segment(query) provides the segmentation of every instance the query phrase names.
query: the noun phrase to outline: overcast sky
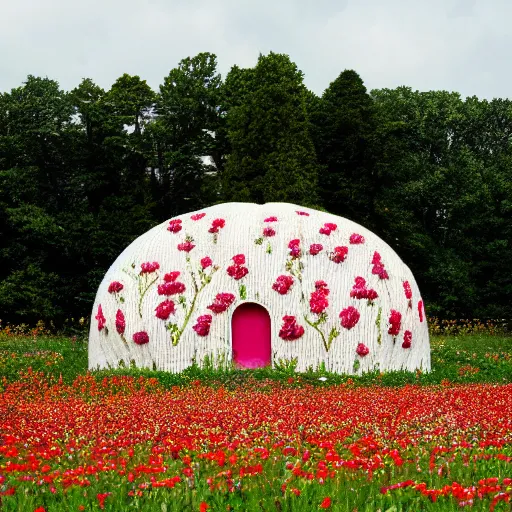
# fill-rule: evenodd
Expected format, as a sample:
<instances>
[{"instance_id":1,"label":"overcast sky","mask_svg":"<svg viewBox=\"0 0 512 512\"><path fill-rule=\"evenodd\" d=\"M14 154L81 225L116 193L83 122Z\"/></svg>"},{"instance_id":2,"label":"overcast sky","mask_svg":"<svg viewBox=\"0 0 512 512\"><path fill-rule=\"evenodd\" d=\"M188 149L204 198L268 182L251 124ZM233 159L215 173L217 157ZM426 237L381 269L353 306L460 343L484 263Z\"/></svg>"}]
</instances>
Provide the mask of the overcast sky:
<instances>
[{"instance_id":1,"label":"overcast sky","mask_svg":"<svg viewBox=\"0 0 512 512\"><path fill-rule=\"evenodd\" d=\"M20 85L28 74L56 79L66 91L76 87L84 76L90 78L106 89L123 73L138 75L156 90L167 74L183 58L205 51L217 54L220 72L224 76L233 64L245 67L254 65L260 52L287 53L304 73L306 85L319 95L343 69L355 69L360 75L369 89L406 85L419 90L446 90L460 92L463 97L475 95L483 98L512 97L512 67L510 57L512 46L512 2L507 0L77 0L0 0L0 92Z\"/></svg>"}]
</instances>

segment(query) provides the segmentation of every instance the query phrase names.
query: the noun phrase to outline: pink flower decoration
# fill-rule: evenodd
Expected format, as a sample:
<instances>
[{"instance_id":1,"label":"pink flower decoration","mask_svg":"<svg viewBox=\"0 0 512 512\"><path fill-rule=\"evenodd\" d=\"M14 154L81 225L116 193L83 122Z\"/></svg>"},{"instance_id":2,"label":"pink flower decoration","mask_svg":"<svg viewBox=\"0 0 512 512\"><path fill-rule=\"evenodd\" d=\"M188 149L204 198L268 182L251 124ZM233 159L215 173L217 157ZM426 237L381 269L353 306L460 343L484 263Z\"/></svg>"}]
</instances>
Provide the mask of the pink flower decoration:
<instances>
[{"instance_id":1,"label":"pink flower decoration","mask_svg":"<svg viewBox=\"0 0 512 512\"><path fill-rule=\"evenodd\" d=\"M358 299L366 299L372 301L378 297L378 295L376 291L372 289L366 289L366 282L364 278L360 276L355 278L355 283L350 293L350 297Z\"/></svg>"},{"instance_id":2,"label":"pink flower decoration","mask_svg":"<svg viewBox=\"0 0 512 512\"><path fill-rule=\"evenodd\" d=\"M245 262L246 261L245 256L244 254L240 254L236 255L232 258L233 262L237 265L243 265Z\"/></svg>"},{"instance_id":3,"label":"pink flower decoration","mask_svg":"<svg viewBox=\"0 0 512 512\"><path fill-rule=\"evenodd\" d=\"M352 306L349 306L340 312L341 325L345 328L349 330L355 326L358 322L360 318L360 314L357 309Z\"/></svg>"},{"instance_id":4,"label":"pink flower decoration","mask_svg":"<svg viewBox=\"0 0 512 512\"><path fill-rule=\"evenodd\" d=\"M410 285L408 281L404 281L403 284L403 286L406 298L408 299L412 299L412 291Z\"/></svg>"},{"instance_id":5,"label":"pink flower decoration","mask_svg":"<svg viewBox=\"0 0 512 512\"><path fill-rule=\"evenodd\" d=\"M119 308L116 313L116 317L115 322L116 329L119 334L122 335L124 334L126 325L125 322L125 318L123 313Z\"/></svg>"},{"instance_id":6,"label":"pink flower decoration","mask_svg":"<svg viewBox=\"0 0 512 512\"><path fill-rule=\"evenodd\" d=\"M160 267L158 262L146 262L141 264L141 268L140 275L152 273L159 269Z\"/></svg>"},{"instance_id":7,"label":"pink flower decoration","mask_svg":"<svg viewBox=\"0 0 512 512\"><path fill-rule=\"evenodd\" d=\"M304 211L296 211L296 213L300 216L309 216L310 214Z\"/></svg>"},{"instance_id":8,"label":"pink flower decoration","mask_svg":"<svg viewBox=\"0 0 512 512\"><path fill-rule=\"evenodd\" d=\"M97 314L95 317L98 323L98 331L101 331L105 327L106 321L105 317L104 317L101 304L98 307Z\"/></svg>"},{"instance_id":9,"label":"pink flower decoration","mask_svg":"<svg viewBox=\"0 0 512 512\"><path fill-rule=\"evenodd\" d=\"M212 320L212 316L208 314L197 317L196 323L193 327L193 330L200 336L207 336L209 333Z\"/></svg>"},{"instance_id":10,"label":"pink flower decoration","mask_svg":"<svg viewBox=\"0 0 512 512\"><path fill-rule=\"evenodd\" d=\"M330 260L338 264L344 261L345 261L346 257L348 253L348 247L344 246L337 246L339 247L335 247L333 252L330 256Z\"/></svg>"},{"instance_id":11,"label":"pink flower decoration","mask_svg":"<svg viewBox=\"0 0 512 512\"><path fill-rule=\"evenodd\" d=\"M359 343L356 349L356 353L360 356L363 357L369 354L369 349L365 344L361 343Z\"/></svg>"},{"instance_id":12,"label":"pink flower decoration","mask_svg":"<svg viewBox=\"0 0 512 512\"><path fill-rule=\"evenodd\" d=\"M206 256L200 260L201 267L204 269L208 268L208 267L212 266L212 260L210 257Z\"/></svg>"},{"instance_id":13,"label":"pink flower decoration","mask_svg":"<svg viewBox=\"0 0 512 512\"><path fill-rule=\"evenodd\" d=\"M401 326L401 313L393 309L392 308L389 319L390 326L387 333L393 336L397 336L399 333Z\"/></svg>"},{"instance_id":14,"label":"pink flower decoration","mask_svg":"<svg viewBox=\"0 0 512 512\"><path fill-rule=\"evenodd\" d=\"M323 227L321 229L320 227L319 233L322 234L329 236L331 233L331 232L336 230L337 229L337 225L333 223L325 223Z\"/></svg>"},{"instance_id":15,"label":"pink flower decoration","mask_svg":"<svg viewBox=\"0 0 512 512\"><path fill-rule=\"evenodd\" d=\"M209 230L210 233L218 233L220 229L224 227L225 225L225 220L220 218L218 219L213 220L211 228Z\"/></svg>"},{"instance_id":16,"label":"pink flower decoration","mask_svg":"<svg viewBox=\"0 0 512 512\"><path fill-rule=\"evenodd\" d=\"M355 233L351 235L349 240L350 242L350 244L364 244L365 240L363 236Z\"/></svg>"},{"instance_id":17,"label":"pink flower decoration","mask_svg":"<svg viewBox=\"0 0 512 512\"><path fill-rule=\"evenodd\" d=\"M133 334L133 340L136 344L141 345L147 344L149 341L149 337L147 333L148 332L142 331Z\"/></svg>"},{"instance_id":18,"label":"pink flower decoration","mask_svg":"<svg viewBox=\"0 0 512 512\"><path fill-rule=\"evenodd\" d=\"M173 301L169 300L165 300L159 304L155 310L156 314L155 316L160 319L165 320L169 318L170 314L173 314L175 311L175 305Z\"/></svg>"},{"instance_id":19,"label":"pink flower decoration","mask_svg":"<svg viewBox=\"0 0 512 512\"><path fill-rule=\"evenodd\" d=\"M264 218L264 222L276 222L278 221L277 217L273 216L272 216L270 217L269 217L265 219Z\"/></svg>"},{"instance_id":20,"label":"pink flower decoration","mask_svg":"<svg viewBox=\"0 0 512 512\"><path fill-rule=\"evenodd\" d=\"M296 316L283 316L283 324L280 330L279 335L281 338L287 341L293 341L301 337L304 333L304 328L297 324Z\"/></svg>"},{"instance_id":21,"label":"pink flower decoration","mask_svg":"<svg viewBox=\"0 0 512 512\"><path fill-rule=\"evenodd\" d=\"M235 296L230 293L220 293L216 295L213 303L206 308L211 310L213 313L218 314L226 311L229 307L235 300Z\"/></svg>"},{"instance_id":22,"label":"pink flower decoration","mask_svg":"<svg viewBox=\"0 0 512 512\"><path fill-rule=\"evenodd\" d=\"M205 217L206 213L199 213L191 216L191 218L193 221L197 221Z\"/></svg>"},{"instance_id":23,"label":"pink flower decoration","mask_svg":"<svg viewBox=\"0 0 512 512\"><path fill-rule=\"evenodd\" d=\"M412 332L408 330L407 329L404 333L402 348L407 349L411 347L412 339Z\"/></svg>"},{"instance_id":24,"label":"pink flower decoration","mask_svg":"<svg viewBox=\"0 0 512 512\"><path fill-rule=\"evenodd\" d=\"M319 314L323 313L329 304L327 297L329 290L327 290L327 295L324 288L321 288L311 293L309 304L310 304L310 311L315 314Z\"/></svg>"},{"instance_id":25,"label":"pink flower decoration","mask_svg":"<svg viewBox=\"0 0 512 512\"><path fill-rule=\"evenodd\" d=\"M192 242L188 241L186 241L186 242L178 244L177 248L178 248L179 251L190 252L195 246Z\"/></svg>"},{"instance_id":26,"label":"pink flower decoration","mask_svg":"<svg viewBox=\"0 0 512 512\"><path fill-rule=\"evenodd\" d=\"M293 284L294 280L292 276L284 275L280 275L276 280L276 282L272 285L272 289L276 291L282 295L286 295Z\"/></svg>"},{"instance_id":27,"label":"pink flower decoration","mask_svg":"<svg viewBox=\"0 0 512 512\"><path fill-rule=\"evenodd\" d=\"M180 272L178 271L174 271L164 275L164 281L167 283L176 281L179 276L180 276Z\"/></svg>"},{"instance_id":28,"label":"pink flower decoration","mask_svg":"<svg viewBox=\"0 0 512 512\"><path fill-rule=\"evenodd\" d=\"M301 253L300 246L300 239L294 239L289 242L288 247L290 250L290 255L294 258L300 257Z\"/></svg>"},{"instance_id":29,"label":"pink flower decoration","mask_svg":"<svg viewBox=\"0 0 512 512\"><path fill-rule=\"evenodd\" d=\"M372 260L372 264L376 264L381 262L381 258L380 254L376 251L375 250Z\"/></svg>"},{"instance_id":30,"label":"pink flower decoration","mask_svg":"<svg viewBox=\"0 0 512 512\"><path fill-rule=\"evenodd\" d=\"M179 294L185 292L186 288L184 284L180 282L175 281L173 282L167 282L163 284L159 284L157 290L159 295L169 296Z\"/></svg>"},{"instance_id":31,"label":"pink flower decoration","mask_svg":"<svg viewBox=\"0 0 512 512\"><path fill-rule=\"evenodd\" d=\"M169 228L168 226L167 230L173 233L177 233L182 230L182 220L180 219L174 219L169 222Z\"/></svg>"},{"instance_id":32,"label":"pink flower decoration","mask_svg":"<svg viewBox=\"0 0 512 512\"><path fill-rule=\"evenodd\" d=\"M269 227L265 227L263 231L263 236L267 237L271 237L275 236L276 232L273 228Z\"/></svg>"},{"instance_id":33,"label":"pink flower decoration","mask_svg":"<svg viewBox=\"0 0 512 512\"><path fill-rule=\"evenodd\" d=\"M374 254L372 260L373 267L372 270L372 274L377 275L378 275L380 279L387 279L390 277L384 267L384 264L382 263L380 254L378 252L374 252Z\"/></svg>"},{"instance_id":34,"label":"pink flower decoration","mask_svg":"<svg viewBox=\"0 0 512 512\"><path fill-rule=\"evenodd\" d=\"M311 255L315 255L319 254L323 249L323 246L320 244L311 244L310 247L309 251Z\"/></svg>"},{"instance_id":35,"label":"pink flower decoration","mask_svg":"<svg viewBox=\"0 0 512 512\"><path fill-rule=\"evenodd\" d=\"M124 287L123 284L117 281L113 281L115 282L111 282L108 288L108 292L112 294L115 293L117 293L123 290Z\"/></svg>"},{"instance_id":36,"label":"pink flower decoration","mask_svg":"<svg viewBox=\"0 0 512 512\"><path fill-rule=\"evenodd\" d=\"M421 299L419 302L418 300L418 305L417 305L419 316L420 322L423 322L423 302Z\"/></svg>"},{"instance_id":37,"label":"pink flower decoration","mask_svg":"<svg viewBox=\"0 0 512 512\"><path fill-rule=\"evenodd\" d=\"M239 265L232 265L227 268L227 272L229 276L234 278L235 280L239 280L241 279L248 274L248 270L246 267Z\"/></svg>"},{"instance_id":38,"label":"pink flower decoration","mask_svg":"<svg viewBox=\"0 0 512 512\"><path fill-rule=\"evenodd\" d=\"M326 296L328 296L330 292L328 288L326 287L328 286L326 282L322 280L319 280L315 282L315 289L318 291L322 291L322 293Z\"/></svg>"}]
</instances>

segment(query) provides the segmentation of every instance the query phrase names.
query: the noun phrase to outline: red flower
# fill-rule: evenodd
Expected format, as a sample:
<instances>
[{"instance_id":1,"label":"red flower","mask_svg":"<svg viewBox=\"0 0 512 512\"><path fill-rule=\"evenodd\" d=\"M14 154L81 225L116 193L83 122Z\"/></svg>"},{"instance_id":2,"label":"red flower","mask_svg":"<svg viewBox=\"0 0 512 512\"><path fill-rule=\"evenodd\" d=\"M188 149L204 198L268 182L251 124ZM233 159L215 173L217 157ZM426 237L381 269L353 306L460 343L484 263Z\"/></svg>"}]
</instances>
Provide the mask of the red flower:
<instances>
[{"instance_id":1,"label":"red flower","mask_svg":"<svg viewBox=\"0 0 512 512\"><path fill-rule=\"evenodd\" d=\"M173 282L177 280L181 273L178 271L175 271L165 274L163 278L165 283Z\"/></svg>"},{"instance_id":2,"label":"red flower","mask_svg":"<svg viewBox=\"0 0 512 512\"><path fill-rule=\"evenodd\" d=\"M199 512L206 512L210 507L205 501L201 502L199 508Z\"/></svg>"},{"instance_id":3,"label":"red flower","mask_svg":"<svg viewBox=\"0 0 512 512\"><path fill-rule=\"evenodd\" d=\"M106 321L105 317L104 317L101 304L98 307L97 314L95 317L95 318L98 322L98 331L100 331L105 327Z\"/></svg>"},{"instance_id":4,"label":"red flower","mask_svg":"<svg viewBox=\"0 0 512 512\"><path fill-rule=\"evenodd\" d=\"M325 289L321 288L311 293L309 304L310 304L310 309L312 313L319 314L323 313L327 307L328 307L329 303L327 299L327 294L325 293Z\"/></svg>"},{"instance_id":5,"label":"red flower","mask_svg":"<svg viewBox=\"0 0 512 512\"><path fill-rule=\"evenodd\" d=\"M202 219L204 216L205 218L206 213L198 213L200 214L195 214L191 216L191 219L195 221Z\"/></svg>"},{"instance_id":6,"label":"red flower","mask_svg":"<svg viewBox=\"0 0 512 512\"><path fill-rule=\"evenodd\" d=\"M407 329L404 333L402 348L407 349L411 347L412 339L412 332L408 330Z\"/></svg>"},{"instance_id":7,"label":"red flower","mask_svg":"<svg viewBox=\"0 0 512 512\"><path fill-rule=\"evenodd\" d=\"M277 217L273 216L272 216L270 217L269 217L265 219L264 218L264 222L276 222L278 221Z\"/></svg>"},{"instance_id":8,"label":"red flower","mask_svg":"<svg viewBox=\"0 0 512 512\"><path fill-rule=\"evenodd\" d=\"M176 233L182 230L182 220L180 219L174 219L169 222L169 228L168 226L167 230L173 233Z\"/></svg>"},{"instance_id":9,"label":"red flower","mask_svg":"<svg viewBox=\"0 0 512 512\"><path fill-rule=\"evenodd\" d=\"M378 297L378 295L376 291L372 289L366 289L366 282L364 278L360 276L355 278L355 283L350 293L350 297L358 299L366 299L372 301Z\"/></svg>"},{"instance_id":10,"label":"red flower","mask_svg":"<svg viewBox=\"0 0 512 512\"><path fill-rule=\"evenodd\" d=\"M201 267L204 269L205 269L211 266L212 264L212 260L210 257L206 256L200 260Z\"/></svg>"},{"instance_id":11,"label":"red flower","mask_svg":"<svg viewBox=\"0 0 512 512\"><path fill-rule=\"evenodd\" d=\"M393 309L392 308L389 319L390 326L388 330L388 334L395 336L399 333L401 325L401 313Z\"/></svg>"},{"instance_id":12,"label":"red flower","mask_svg":"<svg viewBox=\"0 0 512 512\"><path fill-rule=\"evenodd\" d=\"M165 300L159 304L155 310L156 314L155 316L160 319L165 320L169 318L170 314L173 314L175 311L175 305L173 301L169 300Z\"/></svg>"},{"instance_id":13,"label":"red flower","mask_svg":"<svg viewBox=\"0 0 512 512\"><path fill-rule=\"evenodd\" d=\"M283 295L287 294L290 288L294 282L293 276L281 275L276 279L276 282L272 285L272 289L276 291L280 294Z\"/></svg>"},{"instance_id":14,"label":"red flower","mask_svg":"<svg viewBox=\"0 0 512 512\"><path fill-rule=\"evenodd\" d=\"M115 282L111 282L108 288L108 292L112 294L115 293L117 293L123 290L124 287L123 284L117 281L113 281Z\"/></svg>"},{"instance_id":15,"label":"red flower","mask_svg":"<svg viewBox=\"0 0 512 512\"><path fill-rule=\"evenodd\" d=\"M141 264L141 268L140 275L152 273L159 269L160 267L158 262L146 262Z\"/></svg>"},{"instance_id":16,"label":"red flower","mask_svg":"<svg viewBox=\"0 0 512 512\"><path fill-rule=\"evenodd\" d=\"M214 313L218 314L226 311L230 305L234 302L235 298L234 294L228 293L220 293L216 295L213 303L210 306L206 307Z\"/></svg>"},{"instance_id":17,"label":"red flower","mask_svg":"<svg viewBox=\"0 0 512 512\"><path fill-rule=\"evenodd\" d=\"M412 299L412 291L410 285L408 281L404 281L403 284L403 286L406 298L408 299Z\"/></svg>"},{"instance_id":18,"label":"red flower","mask_svg":"<svg viewBox=\"0 0 512 512\"><path fill-rule=\"evenodd\" d=\"M365 344L361 343L359 343L356 349L356 353L360 356L363 357L369 354L369 349Z\"/></svg>"},{"instance_id":19,"label":"red flower","mask_svg":"<svg viewBox=\"0 0 512 512\"><path fill-rule=\"evenodd\" d=\"M381 259L381 258L380 254L376 251L375 250L372 260L372 264L380 263Z\"/></svg>"},{"instance_id":20,"label":"red flower","mask_svg":"<svg viewBox=\"0 0 512 512\"><path fill-rule=\"evenodd\" d=\"M287 341L292 341L297 339L301 337L304 333L304 328L297 324L297 319L293 316L283 316L283 324L279 333L279 336L283 339Z\"/></svg>"},{"instance_id":21,"label":"red flower","mask_svg":"<svg viewBox=\"0 0 512 512\"><path fill-rule=\"evenodd\" d=\"M220 218L218 219L213 220L211 228L209 230L210 233L218 233L219 231L219 229L223 228L225 225L225 220Z\"/></svg>"},{"instance_id":22,"label":"red flower","mask_svg":"<svg viewBox=\"0 0 512 512\"><path fill-rule=\"evenodd\" d=\"M364 244L365 240L363 236L355 233L353 233L350 237L349 242L350 240L350 244Z\"/></svg>"},{"instance_id":23,"label":"red flower","mask_svg":"<svg viewBox=\"0 0 512 512\"><path fill-rule=\"evenodd\" d=\"M106 492L108 493L99 493L98 492L97 497L99 504L99 508L103 510L105 506L104 504L105 500L108 496L112 494L111 492Z\"/></svg>"},{"instance_id":24,"label":"red flower","mask_svg":"<svg viewBox=\"0 0 512 512\"><path fill-rule=\"evenodd\" d=\"M238 265L232 265L227 268L227 272L229 276L233 277L236 281L237 280L241 279L248 274L248 269L245 267Z\"/></svg>"},{"instance_id":25,"label":"red flower","mask_svg":"<svg viewBox=\"0 0 512 512\"><path fill-rule=\"evenodd\" d=\"M123 335L125 331L125 318L123 312L119 309L117 309L115 324L117 332L121 335Z\"/></svg>"},{"instance_id":26,"label":"red flower","mask_svg":"<svg viewBox=\"0 0 512 512\"><path fill-rule=\"evenodd\" d=\"M381 261L381 257L379 253L375 251L372 260L373 267L372 270L372 274L377 275L378 275L380 279L388 279L389 277L388 273L387 272L384 267L384 265Z\"/></svg>"},{"instance_id":27,"label":"red flower","mask_svg":"<svg viewBox=\"0 0 512 512\"><path fill-rule=\"evenodd\" d=\"M325 509L327 509L331 507L331 501L330 497L325 497L321 503L320 506L320 508Z\"/></svg>"},{"instance_id":28,"label":"red flower","mask_svg":"<svg viewBox=\"0 0 512 512\"><path fill-rule=\"evenodd\" d=\"M237 255L236 255L232 258L233 262L237 265L243 265L245 262L245 255L243 254L239 254Z\"/></svg>"},{"instance_id":29,"label":"red flower","mask_svg":"<svg viewBox=\"0 0 512 512\"><path fill-rule=\"evenodd\" d=\"M185 292L186 288L184 284L180 282L175 281L173 282L167 282L163 284L158 285L158 289L157 290L159 295L163 295L168 296L179 294Z\"/></svg>"},{"instance_id":30,"label":"red flower","mask_svg":"<svg viewBox=\"0 0 512 512\"><path fill-rule=\"evenodd\" d=\"M309 251L311 255L316 255L322 251L323 250L323 246L320 244L311 244L310 247Z\"/></svg>"},{"instance_id":31,"label":"red flower","mask_svg":"<svg viewBox=\"0 0 512 512\"><path fill-rule=\"evenodd\" d=\"M373 289L368 289L370 290L367 290L366 298L371 302L373 302L378 296L377 292Z\"/></svg>"},{"instance_id":32,"label":"red flower","mask_svg":"<svg viewBox=\"0 0 512 512\"><path fill-rule=\"evenodd\" d=\"M322 280L319 280L315 282L315 288L317 291L321 291L325 296L328 296L330 292L328 288L326 287L328 286L326 282Z\"/></svg>"},{"instance_id":33,"label":"red flower","mask_svg":"<svg viewBox=\"0 0 512 512\"><path fill-rule=\"evenodd\" d=\"M46 509L42 506L39 507L35 509L34 508L34 512L46 512Z\"/></svg>"},{"instance_id":34,"label":"red flower","mask_svg":"<svg viewBox=\"0 0 512 512\"><path fill-rule=\"evenodd\" d=\"M419 302L418 300L418 305L417 305L419 316L420 322L423 322L423 302L421 299Z\"/></svg>"},{"instance_id":35,"label":"red flower","mask_svg":"<svg viewBox=\"0 0 512 512\"><path fill-rule=\"evenodd\" d=\"M195 246L192 242L188 241L182 243L179 243L177 247L179 251L190 252Z\"/></svg>"},{"instance_id":36,"label":"red flower","mask_svg":"<svg viewBox=\"0 0 512 512\"><path fill-rule=\"evenodd\" d=\"M344 246L339 246L334 248L334 252L330 254L330 260L338 264L344 261L345 260L348 253L348 247Z\"/></svg>"},{"instance_id":37,"label":"red flower","mask_svg":"<svg viewBox=\"0 0 512 512\"><path fill-rule=\"evenodd\" d=\"M265 227L263 231L263 236L267 237L271 237L275 236L276 233L274 229L270 227Z\"/></svg>"},{"instance_id":38,"label":"red flower","mask_svg":"<svg viewBox=\"0 0 512 512\"><path fill-rule=\"evenodd\" d=\"M212 319L212 315L206 314L198 317L196 323L193 327L193 330L200 336L207 336L209 333Z\"/></svg>"},{"instance_id":39,"label":"red flower","mask_svg":"<svg viewBox=\"0 0 512 512\"><path fill-rule=\"evenodd\" d=\"M310 214L304 211L296 211L296 213L300 216L309 216Z\"/></svg>"},{"instance_id":40,"label":"red flower","mask_svg":"<svg viewBox=\"0 0 512 512\"><path fill-rule=\"evenodd\" d=\"M360 318L360 314L357 309L352 306L349 306L340 312L339 316L341 320L341 325L345 328L349 330L355 326L358 322Z\"/></svg>"},{"instance_id":41,"label":"red flower","mask_svg":"<svg viewBox=\"0 0 512 512\"><path fill-rule=\"evenodd\" d=\"M149 337L146 331L139 331L141 332L134 333L133 336L133 340L136 344L141 345L147 344L149 341Z\"/></svg>"},{"instance_id":42,"label":"red flower","mask_svg":"<svg viewBox=\"0 0 512 512\"><path fill-rule=\"evenodd\" d=\"M332 223L325 223L324 225L319 231L320 234L330 235L333 230L334 232L337 228L337 225Z\"/></svg>"},{"instance_id":43,"label":"red flower","mask_svg":"<svg viewBox=\"0 0 512 512\"><path fill-rule=\"evenodd\" d=\"M300 240L298 239L294 239L289 242L288 247L290 250L290 255L294 258L300 257L301 253L300 246Z\"/></svg>"}]
</instances>

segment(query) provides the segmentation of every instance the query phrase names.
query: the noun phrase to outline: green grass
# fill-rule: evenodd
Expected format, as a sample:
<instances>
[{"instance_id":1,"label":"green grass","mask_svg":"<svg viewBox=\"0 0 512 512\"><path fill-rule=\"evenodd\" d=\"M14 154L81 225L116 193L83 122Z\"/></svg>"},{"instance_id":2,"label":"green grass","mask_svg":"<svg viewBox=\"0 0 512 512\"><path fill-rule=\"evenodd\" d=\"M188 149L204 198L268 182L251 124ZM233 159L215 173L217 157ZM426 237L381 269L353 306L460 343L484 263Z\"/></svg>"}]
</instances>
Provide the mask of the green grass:
<instances>
[{"instance_id":1,"label":"green grass","mask_svg":"<svg viewBox=\"0 0 512 512\"><path fill-rule=\"evenodd\" d=\"M395 386L407 384L438 384L448 381L452 383L479 383L488 382L500 384L512 382L512 336L504 335L473 334L453 336L436 336L431 338L432 371L428 373L397 371L388 373L372 372L357 376L333 374L319 369L303 373L296 373L292 365L252 370L216 369L206 362L201 367L195 365L178 374L134 368L121 368L92 372L98 378L113 375L122 375L156 377L166 388L176 385L185 385L193 380L226 385L237 385L249 379L286 381L293 377L294 382L313 383L317 385L330 385L343 383L350 379L357 384ZM70 384L78 375L87 373L87 342L84 338L76 340L63 337L0 337L0 378L9 381L18 380L20 373L30 368L34 371L41 371L53 378L60 378ZM326 381L320 381L319 377L327 377Z\"/></svg>"}]
</instances>

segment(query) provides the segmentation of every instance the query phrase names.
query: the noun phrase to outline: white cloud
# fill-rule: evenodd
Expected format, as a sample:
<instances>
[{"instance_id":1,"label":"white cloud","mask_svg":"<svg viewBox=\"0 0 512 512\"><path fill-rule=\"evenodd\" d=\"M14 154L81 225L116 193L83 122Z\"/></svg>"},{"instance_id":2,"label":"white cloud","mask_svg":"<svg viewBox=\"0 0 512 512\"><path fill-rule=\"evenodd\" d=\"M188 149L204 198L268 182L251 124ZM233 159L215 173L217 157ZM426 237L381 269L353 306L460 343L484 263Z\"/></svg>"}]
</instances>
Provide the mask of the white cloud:
<instances>
[{"instance_id":1,"label":"white cloud","mask_svg":"<svg viewBox=\"0 0 512 512\"><path fill-rule=\"evenodd\" d=\"M512 16L512 5L506 0L431 0L427 1L391 0L384 2L377 0L261 0L257 2L250 0L151 0L144 2L133 0L48 0L44 3L37 0L3 1L0 40L0 90L5 91L17 86L30 74L57 79L66 90L75 87L83 77L89 77L106 89L123 73L138 74L156 90L166 74L183 58L206 50L217 55L221 72L224 76L232 65L253 66L259 54L271 51L289 54L305 74L305 83L320 94L343 69L356 69L369 89L405 85L421 90L442 89L489 98L510 96L511 71L507 59L512 37L507 20Z\"/></svg>"}]
</instances>

